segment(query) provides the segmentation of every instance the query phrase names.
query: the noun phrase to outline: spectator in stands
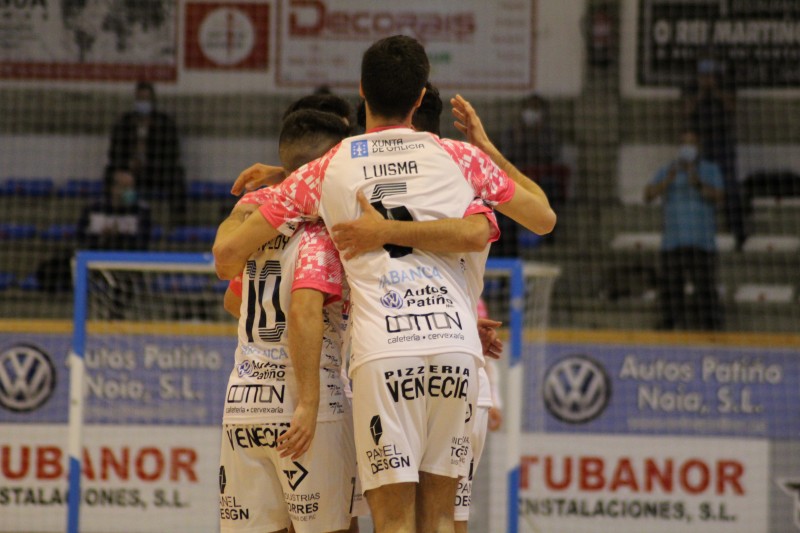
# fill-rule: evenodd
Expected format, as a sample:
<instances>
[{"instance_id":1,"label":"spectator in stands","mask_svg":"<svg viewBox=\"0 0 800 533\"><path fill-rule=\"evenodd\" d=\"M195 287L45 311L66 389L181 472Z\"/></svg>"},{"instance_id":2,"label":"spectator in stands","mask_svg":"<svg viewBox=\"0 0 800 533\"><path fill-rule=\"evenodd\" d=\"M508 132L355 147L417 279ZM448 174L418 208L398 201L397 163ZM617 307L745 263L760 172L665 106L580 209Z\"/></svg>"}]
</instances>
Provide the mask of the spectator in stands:
<instances>
[{"instance_id":1,"label":"spectator in stands","mask_svg":"<svg viewBox=\"0 0 800 533\"><path fill-rule=\"evenodd\" d=\"M151 211L149 206L138 198L134 176L130 171L117 170L112 173L110 186L106 189L103 199L84 208L80 217L77 230L79 249L124 250L146 250L149 246L151 227Z\"/></svg>"},{"instance_id":2,"label":"spectator in stands","mask_svg":"<svg viewBox=\"0 0 800 533\"><path fill-rule=\"evenodd\" d=\"M534 93L529 95L523 100L517 117L513 124L501 134L500 149L507 159L526 175L535 179L546 193L556 211L563 200L563 176L559 173L561 154L561 143L557 134L550 124L549 102L539 95ZM501 231L501 239L492 246L491 256L515 257L519 256L517 246L518 226L508 218L498 213L498 221ZM553 240L552 232L546 239Z\"/></svg>"},{"instance_id":3,"label":"spectator in stands","mask_svg":"<svg viewBox=\"0 0 800 533\"><path fill-rule=\"evenodd\" d=\"M113 127L110 143L106 173L106 181L111 183L114 172L122 170L130 172L135 177L137 190L148 199L167 197L174 223L179 224L184 222L187 200L185 174L180 159L180 144L176 124L172 117L165 113L157 110L155 88L150 82L140 81L135 86L134 109L123 114Z\"/></svg>"},{"instance_id":4,"label":"spectator in stands","mask_svg":"<svg viewBox=\"0 0 800 533\"><path fill-rule=\"evenodd\" d=\"M692 329L719 330L722 325L722 315L717 290L717 260L715 208L724 201L723 181L717 165L699 156L699 138L695 131L685 131L681 137L681 145L676 158L658 171L644 192L644 201L649 203L658 198L662 197L663 227L661 261L661 283L662 329ZM685 290L688 281L693 285L695 308L691 309L686 305Z\"/></svg>"},{"instance_id":5,"label":"spectator in stands","mask_svg":"<svg viewBox=\"0 0 800 533\"><path fill-rule=\"evenodd\" d=\"M710 58L704 58L698 62L697 77L684 91L684 104L687 122L690 128L697 132L702 139L701 154L703 158L716 164L720 169L724 184L724 211L727 227L734 237L737 250L740 250L746 238L745 213L736 168L737 143L736 138L736 98L730 74L725 72L720 63Z\"/></svg>"}]
</instances>

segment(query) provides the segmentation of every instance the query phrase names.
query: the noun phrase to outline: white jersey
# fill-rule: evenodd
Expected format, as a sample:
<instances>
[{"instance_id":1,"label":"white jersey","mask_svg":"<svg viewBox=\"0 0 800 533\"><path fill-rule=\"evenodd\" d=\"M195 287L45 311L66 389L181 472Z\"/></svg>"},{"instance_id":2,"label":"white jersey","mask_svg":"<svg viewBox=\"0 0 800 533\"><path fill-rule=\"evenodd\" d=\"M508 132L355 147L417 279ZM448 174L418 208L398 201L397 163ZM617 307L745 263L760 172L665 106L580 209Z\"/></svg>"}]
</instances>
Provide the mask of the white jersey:
<instances>
[{"instance_id":1,"label":"white jersey","mask_svg":"<svg viewBox=\"0 0 800 533\"><path fill-rule=\"evenodd\" d=\"M264 422L290 422L297 400L296 380L288 351L288 334L286 330L286 314L289 310L291 291L300 288L312 288L328 294L327 303L323 310L325 325L320 367L320 403L318 419L322 421L340 420L348 409L339 375L341 368L341 349L345 326L342 316L343 297L347 291L342 289L343 273L337 252L324 226L319 223L306 225L291 238L281 235L263 245L248 260L242 276L242 300L234 367L229 378L222 421L228 424L248 424ZM249 194L241 202L246 203L253 199Z\"/></svg>"},{"instance_id":2,"label":"white jersey","mask_svg":"<svg viewBox=\"0 0 800 533\"><path fill-rule=\"evenodd\" d=\"M347 139L321 158L299 169L279 186L263 191L261 212L270 223L285 234L291 234L301 221L321 216L328 227L361 215L355 192L361 191L378 211L391 219L421 221L462 217L476 196L491 205L508 201L514 193L514 182L482 152L472 145L401 127L383 129ZM466 253L431 253L387 244L383 250L369 253L343 262L351 290L351 309L352 369L369 360L387 357L431 355L443 353L466 353L482 359L475 317L475 308L465 282Z\"/></svg>"}]
</instances>

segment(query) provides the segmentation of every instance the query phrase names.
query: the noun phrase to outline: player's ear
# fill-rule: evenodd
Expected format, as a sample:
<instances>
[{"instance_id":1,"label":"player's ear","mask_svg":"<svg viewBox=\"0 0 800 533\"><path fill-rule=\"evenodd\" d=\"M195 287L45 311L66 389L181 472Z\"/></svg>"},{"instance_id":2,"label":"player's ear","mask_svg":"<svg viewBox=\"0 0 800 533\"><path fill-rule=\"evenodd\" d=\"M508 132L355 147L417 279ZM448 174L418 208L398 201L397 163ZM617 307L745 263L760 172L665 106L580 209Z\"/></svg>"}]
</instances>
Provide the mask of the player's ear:
<instances>
[{"instance_id":1,"label":"player's ear","mask_svg":"<svg viewBox=\"0 0 800 533\"><path fill-rule=\"evenodd\" d=\"M423 88L419 96L414 105L415 110L420 107L425 94L428 88L424 87Z\"/></svg>"},{"instance_id":2,"label":"player's ear","mask_svg":"<svg viewBox=\"0 0 800 533\"><path fill-rule=\"evenodd\" d=\"M365 98L365 97L362 84L361 85L361 81L359 81L359 95L361 98Z\"/></svg>"}]
</instances>

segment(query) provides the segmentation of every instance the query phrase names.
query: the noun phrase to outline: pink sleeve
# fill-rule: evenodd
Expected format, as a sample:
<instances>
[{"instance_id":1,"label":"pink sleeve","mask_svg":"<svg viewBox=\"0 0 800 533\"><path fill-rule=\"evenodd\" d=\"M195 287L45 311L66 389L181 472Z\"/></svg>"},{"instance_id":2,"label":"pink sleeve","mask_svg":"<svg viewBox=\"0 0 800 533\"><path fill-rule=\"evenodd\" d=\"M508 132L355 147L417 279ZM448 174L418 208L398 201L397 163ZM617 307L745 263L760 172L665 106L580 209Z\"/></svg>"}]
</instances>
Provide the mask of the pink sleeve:
<instances>
[{"instance_id":1,"label":"pink sleeve","mask_svg":"<svg viewBox=\"0 0 800 533\"><path fill-rule=\"evenodd\" d=\"M333 303L341 298L344 275L343 269L338 252L323 223L319 222L305 226L299 247L295 267L295 277L291 289L308 288L317 290L326 294L326 304Z\"/></svg>"},{"instance_id":2,"label":"pink sleeve","mask_svg":"<svg viewBox=\"0 0 800 533\"><path fill-rule=\"evenodd\" d=\"M464 176L472 186L476 196L482 199L492 207L510 201L514 194L516 185L503 170L494 163L489 156L471 144L450 139L438 139L442 147L451 157L461 170Z\"/></svg>"},{"instance_id":3,"label":"pink sleeve","mask_svg":"<svg viewBox=\"0 0 800 533\"><path fill-rule=\"evenodd\" d=\"M489 221L491 232L488 242L496 242L500 236L500 231L496 216L493 209L482 200L476 197L468 207L464 215L464 218L477 214L484 214Z\"/></svg>"},{"instance_id":4,"label":"pink sleeve","mask_svg":"<svg viewBox=\"0 0 800 533\"><path fill-rule=\"evenodd\" d=\"M254 203L260 205L259 210L269 224L285 235L292 236L303 221L314 221L318 219L318 213L320 202L321 186L323 178L331 159L338 151L338 144L324 156L301 167L290 175L277 186L264 188L249 193L238 202L243 203Z\"/></svg>"}]
</instances>

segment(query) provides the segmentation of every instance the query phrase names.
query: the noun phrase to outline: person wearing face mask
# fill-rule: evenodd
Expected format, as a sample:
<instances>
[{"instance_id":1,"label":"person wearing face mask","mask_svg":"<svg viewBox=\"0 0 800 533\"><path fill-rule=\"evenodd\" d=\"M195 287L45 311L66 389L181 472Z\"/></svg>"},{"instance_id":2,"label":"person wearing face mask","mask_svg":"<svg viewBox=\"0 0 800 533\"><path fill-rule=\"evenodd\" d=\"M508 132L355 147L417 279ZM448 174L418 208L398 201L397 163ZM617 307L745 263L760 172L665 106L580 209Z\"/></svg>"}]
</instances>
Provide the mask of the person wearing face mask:
<instances>
[{"instance_id":1,"label":"person wearing face mask","mask_svg":"<svg viewBox=\"0 0 800 533\"><path fill-rule=\"evenodd\" d=\"M151 83L140 80L135 87L133 109L123 114L113 127L108 154L109 161L106 170L106 182L111 181L111 177L115 171L128 171L134 176L138 190L144 196L150 199L166 199L169 203L174 225L183 223L186 211L186 187L184 171L180 159L180 144L176 124L172 117L157 109L155 89Z\"/></svg>"},{"instance_id":2,"label":"person wearing face mask","mask_svg":"<svg viewBox=\"0 0 800 533\"><path fill-rule=\"evenodd\" d=\"M500 142L500 149L507 159L526 175L534 178L546 193L556 211L563 200L561 192L559 171L560 167L561 147L560 139L550 124L549 107L548 101L534 92L523 100L517 117L510 127L501 133ZM517 244L518 234L517 225L504 216L498 215L498 222L501 232L501 238L491 249L490 255L496 257L518 257L519 253ZM552 233L545 238L552 241L554 237Z\"/></svg>"},{"instance_id":3,"label":"person wearing face mask","mask_svg":"<svg viewBox=\"0 0 800 533\"><path fill-rule=\"evenodd\" d=\"M80 217L77 228L78 244L80 249L109 250L118 250L131 251L148 249L151 230L151 210L148 204L139 199L135 185L134 176L129 171L117 170L112 175L110 184L102 200L91 204L84 208Z\"/></svg>"},{"instance_id":4,"label":"person wearing face mask","mask_svg":"<svg viewBox=\"0 0 800 533\"><path fill-rule=\"evenodd\" d=\"M681 136L681 144L675 159L658 171L644 191L644 199L647 204L661 197L662 203L662 228L660 291L663 329L684 329L719 330L722 326L722 312L717 291L716 209L722 204L724 197L723 179L717 165L700 157L699 138L695 131L686 131ZM689 285L693 288L691 301L687 298L686 289Z\"/></svg>"}]
</instances>

